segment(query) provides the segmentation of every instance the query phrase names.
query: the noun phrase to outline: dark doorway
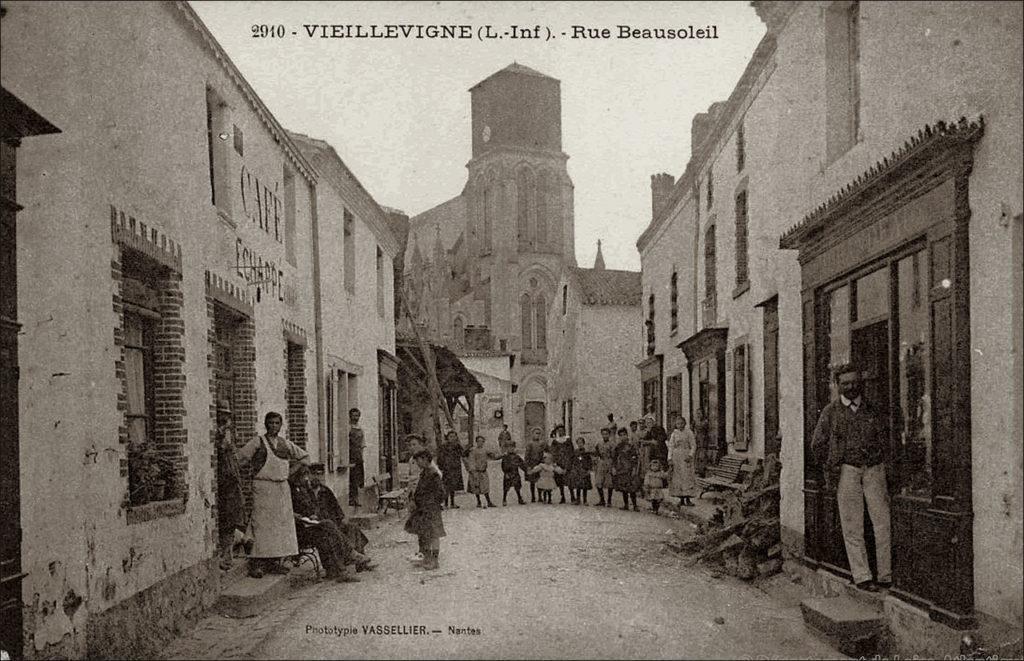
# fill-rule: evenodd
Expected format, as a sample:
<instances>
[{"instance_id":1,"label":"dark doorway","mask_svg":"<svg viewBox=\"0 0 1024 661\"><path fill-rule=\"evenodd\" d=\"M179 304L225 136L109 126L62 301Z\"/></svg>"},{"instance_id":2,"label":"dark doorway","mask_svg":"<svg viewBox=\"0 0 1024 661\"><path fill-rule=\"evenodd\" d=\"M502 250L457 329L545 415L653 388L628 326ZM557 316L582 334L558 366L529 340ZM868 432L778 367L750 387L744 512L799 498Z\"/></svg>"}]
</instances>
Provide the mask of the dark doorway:
<instances>
[{"instance_id":1,"label":"dark doorway","mask_svg":"<svg viewBox=\"0 0 1024 661\"><path fill-rule=\"evenodd\" d=\"M781 448L781 439L779 435L779 367L778 362L779 340L778 298L777 295L763 304L763 344L764 418L764 438L765 456L774 455L778 458Z\"/></svg>"},{"instance_id":2,"label":"dark doorway","mask_svg":"<svg viewBox=\"0 0 1024 661\"><path fill-rule=\"evenodd\" d=\"M541 438L546 440L548 431L546 425L546 408L545 403L537 401L528 401L525 406L524 417L524 431L527 439L532 438L532 433L534 428L539 428L541 431Z\"/></svg>"},{"instance_id":3,"label":"dark doorway","mask_svg":"<svg viewBox=\"0 0 1024 661\"><path fill-rule=\"evenodd\" d=\"M226 413L230 418L230 427L234 443L238 445L235 397L235 385L236 381L235 364L236 355L235 338L237 323L237 315L223 305L214 303L213 357L214 379L216 391L216 402L219 416L224 414L219 410L226 405ZM217 483L218 538L221 549L233 544L234 516L222 501L221 495L227 492L232 479L237 479L231 472L230 462L225 466L220 465L221 454L218 452Z\"/></svg>"}]
</instances>

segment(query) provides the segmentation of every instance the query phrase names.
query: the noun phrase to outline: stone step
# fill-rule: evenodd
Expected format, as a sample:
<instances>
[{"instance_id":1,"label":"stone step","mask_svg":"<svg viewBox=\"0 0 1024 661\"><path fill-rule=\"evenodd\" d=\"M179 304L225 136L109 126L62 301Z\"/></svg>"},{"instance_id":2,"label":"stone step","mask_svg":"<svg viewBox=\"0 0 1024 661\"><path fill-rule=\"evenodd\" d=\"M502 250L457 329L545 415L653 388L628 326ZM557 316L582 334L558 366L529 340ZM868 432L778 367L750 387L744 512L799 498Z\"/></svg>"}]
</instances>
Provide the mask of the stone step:
<instances>
[{"instance_id":1,"label":"stone step","mask_svg":"<svg viewBox=\"0 0 1024 661\"><path fill-rule=\"evenodd\" d=\"M305 580L312 580L312 566L306 563L297 568L292 568L288 575L267 574L259 579L250 577L245 573L231 572L229 580L224 581L220 595L214 606L214 610L221 615L234 618L249 618L264 612L291 589L292 585Z\"/></svg>"},{"instance_id":2,"label":"stone step","mask_svg":"<svg viewBox=\"0 0 1024 661\"><path fill-rule=\"evenodd\" d=\"M884 627L884 616L881 609L849 596L841 596L805 599L800 604L805 624L814 632L848 656L859 657L872 656L876 654Z\"/></svg>"}]
</instances>

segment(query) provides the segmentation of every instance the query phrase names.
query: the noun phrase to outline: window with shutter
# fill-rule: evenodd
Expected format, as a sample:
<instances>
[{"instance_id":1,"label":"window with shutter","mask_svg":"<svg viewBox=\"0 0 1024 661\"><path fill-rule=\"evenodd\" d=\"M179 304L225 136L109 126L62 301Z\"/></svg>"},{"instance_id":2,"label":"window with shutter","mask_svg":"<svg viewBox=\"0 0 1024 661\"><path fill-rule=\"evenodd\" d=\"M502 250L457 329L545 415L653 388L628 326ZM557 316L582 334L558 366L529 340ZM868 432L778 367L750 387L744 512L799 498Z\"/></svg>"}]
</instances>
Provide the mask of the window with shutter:
<instances>
[{"instance_id":1,"label":"window with shutter","mask_svg":"<svg viewBox=\"0 0 1024 661\"><path fill-rule=\"evenodd\" d=\"M736 285L737 291L734 292L734 296L739 295L749 284L748 255L748 190L742 190L736 195L735 212L735 251Z\"/></svg>"}]
</instances>

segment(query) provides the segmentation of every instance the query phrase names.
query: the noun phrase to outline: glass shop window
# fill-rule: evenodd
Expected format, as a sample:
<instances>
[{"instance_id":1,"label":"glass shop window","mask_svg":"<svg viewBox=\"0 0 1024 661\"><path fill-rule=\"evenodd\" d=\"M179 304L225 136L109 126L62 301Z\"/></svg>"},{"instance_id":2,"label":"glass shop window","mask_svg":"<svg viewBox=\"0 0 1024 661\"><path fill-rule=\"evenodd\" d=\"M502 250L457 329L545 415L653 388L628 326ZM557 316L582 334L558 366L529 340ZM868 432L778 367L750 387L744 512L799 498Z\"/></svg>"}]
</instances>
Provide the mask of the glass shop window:
<instances>
[{"instance_id":1,"label":"glass shop window","mask_svg":"<svg viewBox=\"0 0 1024 661\"><path fill-rule=\"evenodd\" d=\"M898 368L899 397L897 413L897 435L902 450L903 466L901 472L903 479L901 487L904 494L930 498L932 489L932 468L931 403L927 276L929 271L927 251L920 251L899 260L897 269L898 289L898 333L899 345Z\"/></svg>"}]
</instances>

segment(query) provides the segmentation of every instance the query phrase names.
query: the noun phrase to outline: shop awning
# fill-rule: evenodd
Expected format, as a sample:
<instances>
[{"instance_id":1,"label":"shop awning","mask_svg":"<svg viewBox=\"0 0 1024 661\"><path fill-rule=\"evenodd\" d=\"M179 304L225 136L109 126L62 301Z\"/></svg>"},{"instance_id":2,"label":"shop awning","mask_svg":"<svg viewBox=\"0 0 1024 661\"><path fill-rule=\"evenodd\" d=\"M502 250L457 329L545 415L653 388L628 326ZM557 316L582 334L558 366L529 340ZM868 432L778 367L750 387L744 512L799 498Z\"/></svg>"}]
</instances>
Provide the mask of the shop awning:
<instances>
[{"instance_id":1,"label":"shop awning","mask_svg":"<svg viewBox=\"0 0 1024 661\"><path fill-rule=\"evenodd\" d=\"M435 369L439 385L446 399L454 399L460 397L472 398L475 394L483 392L484 388L453 352L445 347L431 343L430 348L434 356ZM396 345L396 352L400 361L400 381L411 380L424 390L428 388L428 377L424 359L419 344L414 340L399 339Z\"/></svg>"}]
</instances>

